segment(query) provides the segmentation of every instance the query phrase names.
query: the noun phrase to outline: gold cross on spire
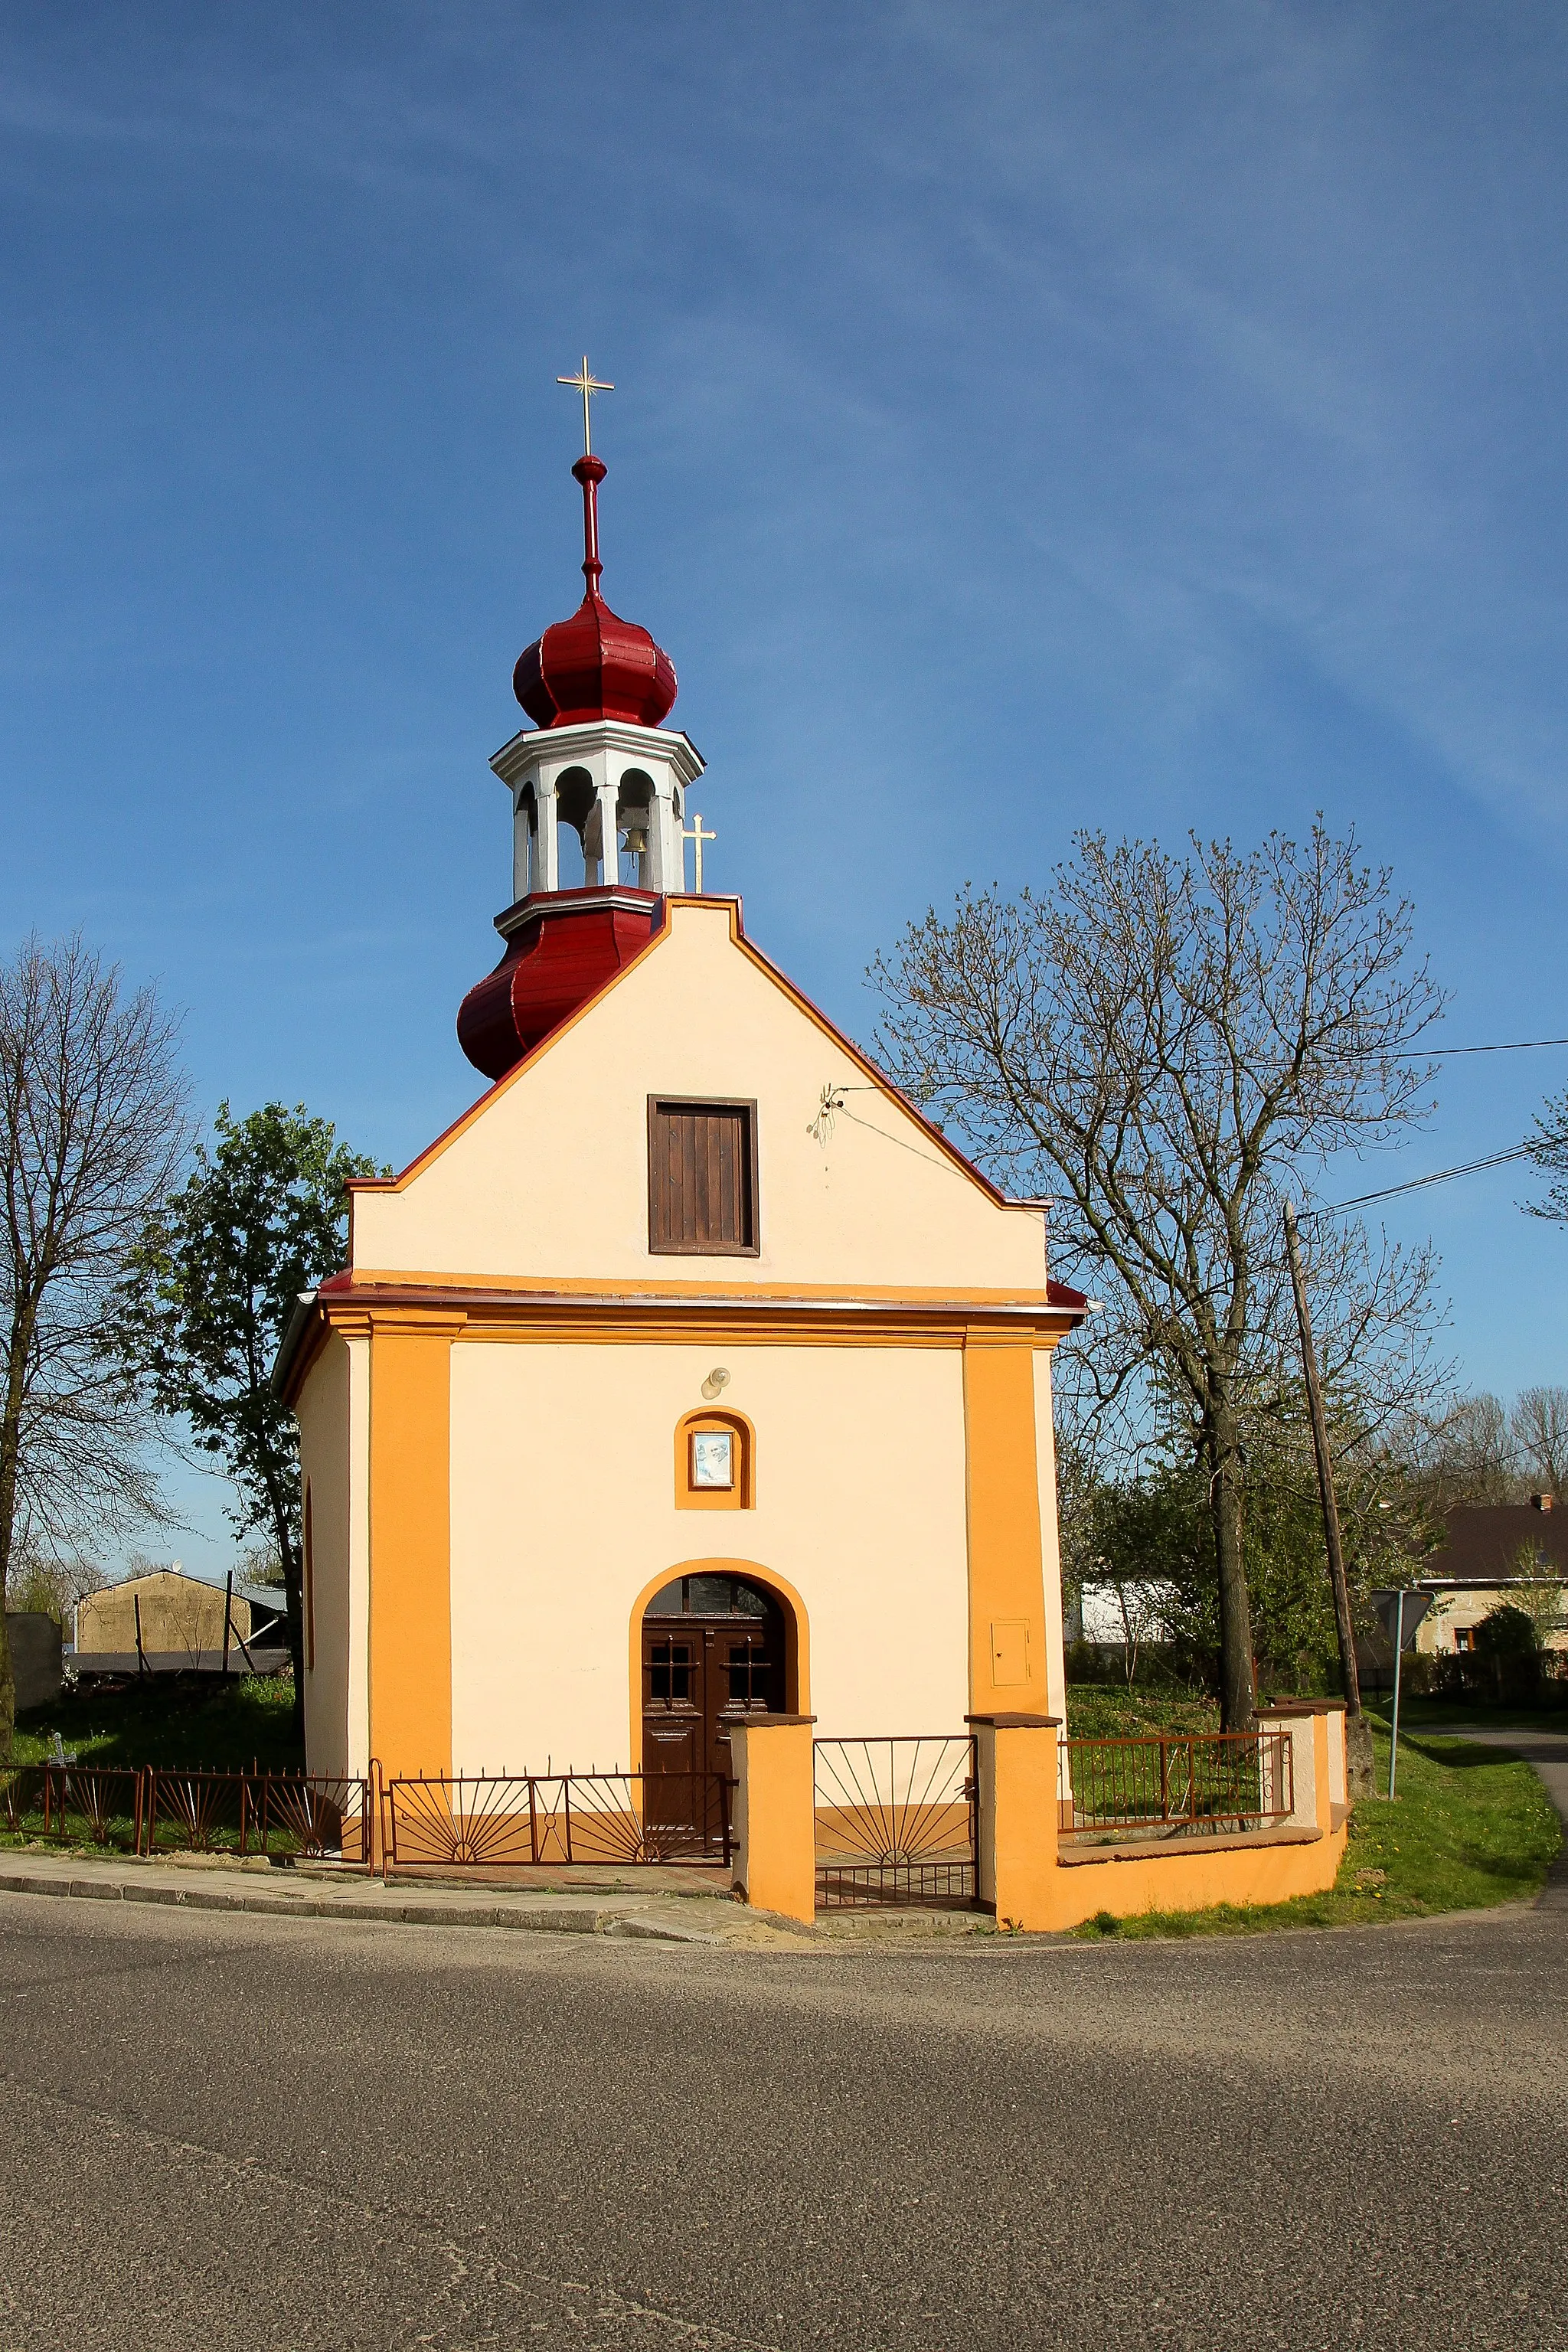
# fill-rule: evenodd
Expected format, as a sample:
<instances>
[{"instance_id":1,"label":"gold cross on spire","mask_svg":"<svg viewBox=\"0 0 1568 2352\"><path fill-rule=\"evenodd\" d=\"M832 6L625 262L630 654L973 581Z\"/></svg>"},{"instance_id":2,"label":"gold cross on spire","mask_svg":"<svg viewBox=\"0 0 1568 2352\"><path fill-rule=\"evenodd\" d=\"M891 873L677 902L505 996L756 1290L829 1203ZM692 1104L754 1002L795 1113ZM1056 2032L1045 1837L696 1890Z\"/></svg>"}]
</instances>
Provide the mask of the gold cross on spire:
<instances>
[{"instance_id":1,"label":"gold cross on spire","mask_svg":"<svg viewBox=\"0 0 1568 2352\"><path fill-rule=\"evenodd\" d=\"M557 383L581 392L583 402L584 441L584 455L591 455L590 400L593 394L616 388L612 383L602 382L592 377L585 354L582 359L580 373L575 377L557 377Z\"/></svg>"}]
</instances>

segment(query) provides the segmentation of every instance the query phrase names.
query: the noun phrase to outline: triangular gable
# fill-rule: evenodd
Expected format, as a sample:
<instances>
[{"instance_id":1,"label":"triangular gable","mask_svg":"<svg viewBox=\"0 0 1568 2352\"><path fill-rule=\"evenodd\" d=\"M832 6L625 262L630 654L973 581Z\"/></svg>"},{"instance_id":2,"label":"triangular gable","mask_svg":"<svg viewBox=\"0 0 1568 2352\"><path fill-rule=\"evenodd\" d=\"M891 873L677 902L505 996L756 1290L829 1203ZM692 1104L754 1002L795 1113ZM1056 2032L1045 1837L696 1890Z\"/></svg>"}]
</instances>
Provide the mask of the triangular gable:
<instances>
[{"instance_id":1,"label":"triangular gable","mask_svg":"<svg viewBox=\"0 0 1568 2352\"><path fill-rule=\"evenodd\" d=\"M955 1286L1039 1294L1045 1286L1040 1213L1011 1203L743 934L739 901L672 897L649 943L395 1178L355 1184L353 1259L356 1279L375 1273L542 1281L624 1280L682 1287L785 1283L933 1290ZM761 1256L744 1265L704 1257L676 1264L647 1251L646 1106L652 1093L757 1102L763 1189ZM867 1088L864 1101L850 1099L812 1137L825 1087Z\"/></svg>"}]
</instances>

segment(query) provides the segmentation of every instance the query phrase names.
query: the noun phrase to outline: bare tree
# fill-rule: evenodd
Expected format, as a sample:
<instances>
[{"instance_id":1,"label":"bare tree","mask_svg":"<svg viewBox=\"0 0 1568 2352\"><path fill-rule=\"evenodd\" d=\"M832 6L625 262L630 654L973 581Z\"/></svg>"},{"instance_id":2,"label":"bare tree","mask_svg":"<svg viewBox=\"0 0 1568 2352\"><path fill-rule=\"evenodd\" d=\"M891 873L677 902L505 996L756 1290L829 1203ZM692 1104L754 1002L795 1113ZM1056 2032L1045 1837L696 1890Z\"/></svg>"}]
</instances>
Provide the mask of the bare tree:
<instances>
[{"instance_id":1,"label":"bare tree","mask_svg":"<svg viewBox=\"0 0 1568 2352\"><path fill-rule=\"evenodd\" d=\"M1568 1492L1568 1388L1558 1386L1531 1386L1521 1391L1510 1418L1510 1433L1518 1463L1536 1488L1561 1503Z\"/></svg>"},{"instance_id":2,"label":"bare tree","mask_svg":"<svg viewBox=\"0 0 1568 2352\"><path fill-rule=\"evenodd\" d=\"M114 1286L151 1208L167 1191L185 1146L184 1086L174 1061L174 1031L149 988L124 994L119 971L74 938L47 946L31 939L0 972L0 1331L5 1345L0 1401L0 1594L5 1591L14 1556L71 1552L158 1511L158 1487L142 1450L154 1425L132 1382L104 1352ZM16 1687L0 1616L0 1759L10 1755Z\"/></svg>"},{"instance_id":3,"label":"bare tree","mask_svg":"<svg viewBox=\"0 0 1568 2352\"><path fill-rule=\"evenodd\" d=\"M1449 1399L1424 1427L1411 1427L1405 1437L1404 1465L1410 1484L1422 1501L1433 1541L1439 1540L1446 1516L1456 1507L1504 1505L1515 1500L1521 1484L1520 1454L1509 1414L1496 1395L1483 1391Z\"/></svg>"},{"instance_id":4,"label":"bare tree","mask_svg":"<svg viewBox=\"0 0 1568 2352\"><path fill-rule=\"evenodd\" d=\"M29 1554L24 1558L13 1549L6 1602L13 1611L37 1612L52 1616L63 1628L68 1625L77 1603L87 1594L103 1589L110 1580L107 1572L96 1563L81 1558L67 1559L54 1555Z\"/></svg>"},{"instance_id":5,"label":"bare tree","mask_svg":"<svg viewBox=\"0 0 1568 2352\"><path fill-rule=\"evenodd\" d=\"M1078 1355L1090 1412L1123 1412L1134 1434L1154 1404L1184 1414L1206 1475L1218 1591L1222 1720L1232 1728L1250 1723L1253 1703L1249 1603L1242 1545L1247 1414L1289 1391L1295 1336L1280 1220L1285 1191L1307 1201L1328 1155L1387 1143L1426 1110L1430 1075L1409 1053L1441 1010L1441 995L1412 949L1412 909L1393 896L1389 872L1363 866L1355 840L1334 841L1319 825L1303 846L1275 834L1251 854L1194 840L1186 855L1084 834L1045 897L963 892L948 919L931 910L872 971L883 997L882 1054L916 1098L943 1107L980 1158L1023 1192L1057 1192L1052 1255L1059 1272L1087 1274L1107 1306ZM1326 1387L1353 1379L1363 1429L1406 1406L1427 1380L1431 1264L1425 1255L1371 1249L1361 1226L1306 1214L1301 1217Z\"/></svg>"}]
</instances>

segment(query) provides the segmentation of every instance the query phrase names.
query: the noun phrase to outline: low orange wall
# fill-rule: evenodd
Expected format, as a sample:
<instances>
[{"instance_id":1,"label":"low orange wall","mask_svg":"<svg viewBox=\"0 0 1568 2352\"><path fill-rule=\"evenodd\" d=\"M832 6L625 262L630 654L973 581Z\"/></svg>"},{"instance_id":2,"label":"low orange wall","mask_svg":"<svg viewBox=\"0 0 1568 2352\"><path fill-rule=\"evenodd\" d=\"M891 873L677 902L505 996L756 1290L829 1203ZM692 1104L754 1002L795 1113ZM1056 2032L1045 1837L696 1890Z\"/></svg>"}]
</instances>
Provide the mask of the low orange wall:
<instances>
[{"instance_id":1,"label":"low orange wall","mask_svg":"<svg viewBox=\"0 0 1568 2352\"><path fill-rule=\"evenodd\" d=\"M1103 1910L1123 1918L1149 1911L1196 1910L1222 1904L1242 1906L1274 1904L1331 1888L1346 1849L1349 1830L1342 1825L1307 1843L1276 1843L1205 1852L1194 1841L1178 1852L1173 1842L1155 1853L1058 1864L1045 1893L1044 1916L1018 1923L1048 1931L1080 1925Z\"/></svg>"},{"instance_id":2,"label":"low orange wall","mask_svg":"<svg viewBox=\"0 0 1568 2352\"><path fill-rule=\"evenodd\" d=\"M1061 1849L1056 1774L1058 1726L1049 1717L973 1716L980 1789L980 1895L1002 1925L1041 1933L1077 1927L1103 1911L1123 1918L1147 1912L1273 1904L1332 1887L1346 1848L1349 1828L1331 1803L1326 1720L1303 1712L1293 1734L1298 1743L1298 1829L1251 1843L1184 1838L1113 1850Z\"/></svg>"}]
</instances>

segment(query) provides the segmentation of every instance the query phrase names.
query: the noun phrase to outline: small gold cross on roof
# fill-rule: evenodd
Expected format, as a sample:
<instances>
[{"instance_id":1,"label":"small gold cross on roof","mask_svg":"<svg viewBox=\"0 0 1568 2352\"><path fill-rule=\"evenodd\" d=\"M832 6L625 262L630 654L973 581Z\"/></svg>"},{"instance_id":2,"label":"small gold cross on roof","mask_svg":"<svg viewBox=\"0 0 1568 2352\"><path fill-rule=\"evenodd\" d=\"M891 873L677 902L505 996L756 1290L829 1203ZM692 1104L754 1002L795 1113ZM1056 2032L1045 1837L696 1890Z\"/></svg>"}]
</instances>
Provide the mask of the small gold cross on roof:
<instances>
[{"instance_id":1,"label":"small gold cross on roof","mask_svg":"<svg viewBox=\"0 0 1568 2352\"><path fill-rule=\"evenodd\" d=\"M557 383L581 392L583 402L584 438L584 455L591 455L590 402L593 394L615 388L612 383L599 381L591 375L588 360L585 355L582 358L580 374L575 377L557 377Z\"/></svg>"}]
</instances>

